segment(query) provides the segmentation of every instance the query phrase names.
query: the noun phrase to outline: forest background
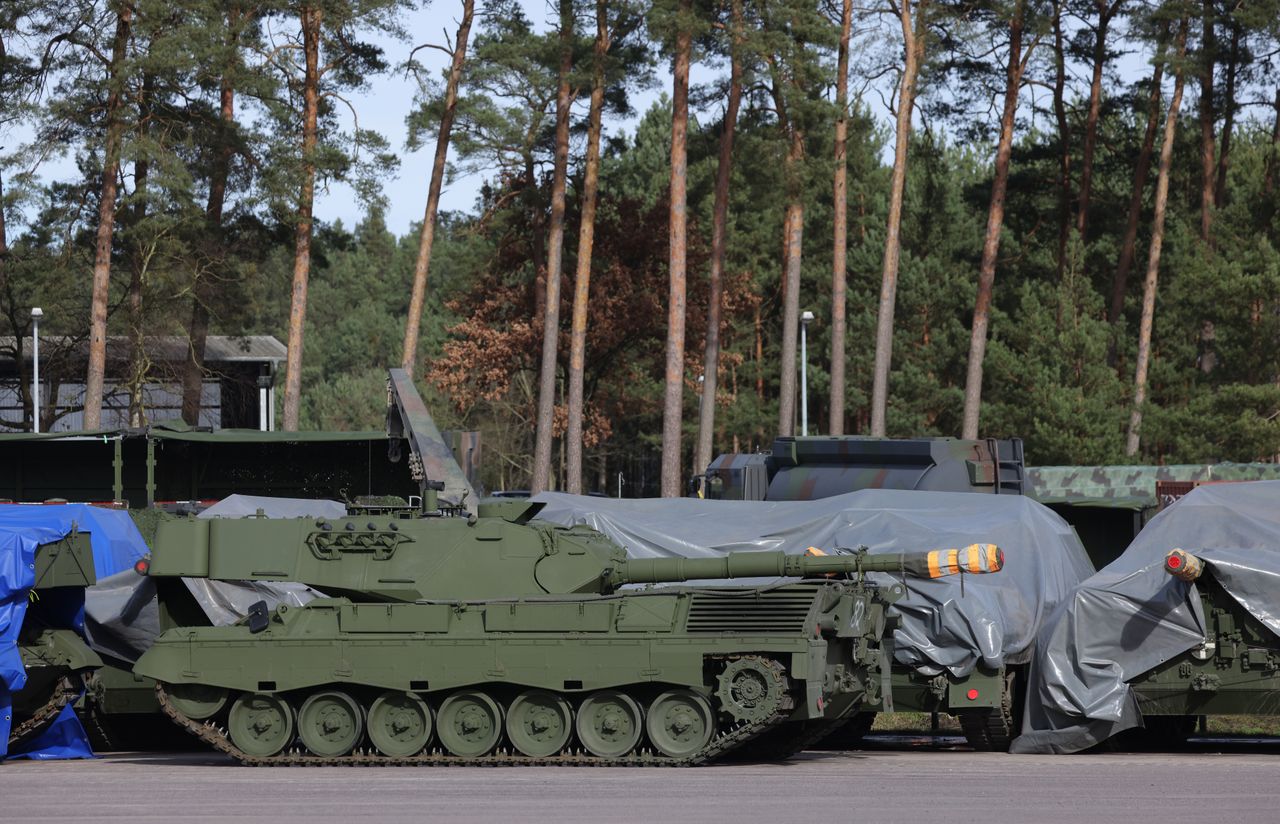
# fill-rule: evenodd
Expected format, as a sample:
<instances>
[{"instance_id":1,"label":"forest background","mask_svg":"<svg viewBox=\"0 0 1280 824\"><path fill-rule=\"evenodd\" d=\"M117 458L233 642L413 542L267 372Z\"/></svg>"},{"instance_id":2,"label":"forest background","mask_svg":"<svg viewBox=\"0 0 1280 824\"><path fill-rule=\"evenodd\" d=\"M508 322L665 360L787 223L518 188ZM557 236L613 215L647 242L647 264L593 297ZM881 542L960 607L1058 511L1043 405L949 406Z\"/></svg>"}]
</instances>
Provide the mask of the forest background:
<instances>
[{"instance_id":1,"label":"forest background","mask_svg":"<svg viewBox=\"0 0 1280 824\"><path fill-rule=\"evenodd\" d=\"M442 425L482 431L489 488L613 489L620 472L631 494L677 494L715 452L766 449L775 435L800 433L797 332L807 309L809 433L1021 437L1033 465L1275 460L1280 452L1280 74L1280 5L1274 0L963 0L896 0L863 7L848 0L560 0L536 24L514 0L435 2L432 31L407 30L424 5L410 0L11 0L0 14L0 336L18 366L23 415L0 426L29 430L33 415L25 355L32 305L44 305L42 380L83 384L86 427L97 421L104 391L128 397L133 424L149 423L143 386L162 381L184 386L184 418L198 413L205 335L273 334L290 342L280 401L285 428L378 429L388 364L409 366ZM401 134L359 128L372 80L391 72L414 78L420 88ZM395 174L419 181L425 220L399 238L385 226L385 185ZM348 185L365 212L354 227L327 217L315 190ZM473 208L438 212L439 192L450 175L483 180ZM148 358L147 337L180 335L189 355L178 368ZM105 336L130 342L124 378L105 376ZM402 152L432 149L433 168L398 166ZM44 404L44 430L71 409ZM445 71L428 69L423 53L444 52Z\"/></svg>"}]
</instances>

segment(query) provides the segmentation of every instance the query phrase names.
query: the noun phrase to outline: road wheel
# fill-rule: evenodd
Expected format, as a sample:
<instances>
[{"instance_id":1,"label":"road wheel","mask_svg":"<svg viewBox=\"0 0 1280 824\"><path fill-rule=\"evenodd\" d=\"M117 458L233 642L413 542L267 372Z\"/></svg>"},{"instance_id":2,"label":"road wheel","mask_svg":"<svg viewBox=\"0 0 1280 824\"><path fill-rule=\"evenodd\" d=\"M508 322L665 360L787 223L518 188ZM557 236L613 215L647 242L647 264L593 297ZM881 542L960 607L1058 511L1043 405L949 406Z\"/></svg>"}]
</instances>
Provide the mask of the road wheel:
<instances>
[{"instance_id":1,"label":"road wheel","mask_svg":"<svg viewBox=\"0 0 1280 824\"><path fill-rule=\"evenodd\" d=\"M293 709L280 696L263 693L246 693L238 697L232 705L228 719L229 736L236 747L250 756L265 757L276 755L293 741L295 728Z\"/></svg>"},{"instance_id":2,"label":"road wheel","mask_svg":"<svg viewBox=\"0 0 1280 824\"><path fill-rule=\"evenodd\" d=\"M543 690L530 690L519 695L511 704L506 717L508 737L517 750L525 755L533 757L546 757L558 753L568 742L573 725L572 711L567 701L558 695Z\"/></svg>"},{"instance_id":3,"label":"road wheel","mask_svg":"<svg viewBox=\"0 0 1280 824\"><path fill-rule=\"evenodd\" d=\"M362 740L364 729L363 709L353 698L341 691L327 691L314 694L307 698L298 713L299 737L308 750L317 756L338 757L350 753Z\"/></svg>"},{"instance_id":4,"label":"road wheel","mask_svg":"<svg viewBox=\"0 0 1280 824\"><path fill-rule=\"evenodd\" d=\"M455 693L448 697L441 706L437 715L437 733L441 742L451 754L464 758L476 758L489 754L497 745L502 735L503 711L496 701L483 692L467 690Z\"/></svg>"},{"instance_id":5,"label":"road wheel","mask_svg":"<svg viewBox=\"0 0 1280 824\"><path fill-rule=\"evenodd\" d=\"M643 725L643 716L639 705L629 696L613 690L604 690L592 694L585 699L579 708L575 725L579 741L591 753L602 758L619 758L631 752L639 742Z\"/></svg>"},{"instance_id":6,"label":"road wheel","mask_svg":"<svg viewBox=\"0 0 1280 824\"><path fill-rule=\"evenodd\" d=\"M662 753L673 758L685 758L693 755L705 747L714 733L715 722L710 703L702 696L688 689L676 689L661 694L652 703L646 716L646 729L650 742Z\"/></svg>"},{"instance_id":7,"label":"road wheel","mask_svg":"<svg viewBox=\"0 0 1280 824\"><path fill-rule=\"evenodd\" d=\"M170 702L180 713L190 719L199 721L213 717L225 707L229 699L228 690L219 687L197 684L175 684L167 688L166 692Z\"/></svg>"},{"instance_id":8,"label":"road wheel","mask_svg":"<svg viewBox=\"0 0 1280 824\"><path fill-rule=\"evenodd\" d=\"M410 693L388 691L379 696L369 708L367 719L369 738L381 754L391 757L408 757L416 754L425 748L430 741L433 727L431 710L424 700Z\"/></svg>"}]
</instances>

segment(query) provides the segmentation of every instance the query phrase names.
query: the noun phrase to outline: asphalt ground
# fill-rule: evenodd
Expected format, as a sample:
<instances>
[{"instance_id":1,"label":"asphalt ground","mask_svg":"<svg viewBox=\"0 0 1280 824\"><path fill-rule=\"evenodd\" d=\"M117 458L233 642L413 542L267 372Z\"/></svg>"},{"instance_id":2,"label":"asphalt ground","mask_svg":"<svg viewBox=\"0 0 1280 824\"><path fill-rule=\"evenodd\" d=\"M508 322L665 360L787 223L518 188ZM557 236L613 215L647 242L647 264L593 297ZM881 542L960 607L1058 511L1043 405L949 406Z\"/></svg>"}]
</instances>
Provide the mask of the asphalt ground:
<instances>
[{"instance_id":1,"label":"asphalt ground","mask_svg":"<svg viewBox=\"0 0 1280 824\"><path fill-rule=\"evenodd\" d=\"M865 751L803 753L787 762L678 769L510 768L245 768L212 754L117 754L90 761L12 762L0 765L0 821L40 822L259 821L277 824L368 821L391 822L684 822L740 824L744 822L885 822L1086 823L1115 820L1126 824L1225 821L1249 824L1280 821L1280 742L1200 741L1188 752L1172 754L1091 754L1067 756L1016 756L965 751L954 739L878 739Z\"/></svg>"}]
</instances>

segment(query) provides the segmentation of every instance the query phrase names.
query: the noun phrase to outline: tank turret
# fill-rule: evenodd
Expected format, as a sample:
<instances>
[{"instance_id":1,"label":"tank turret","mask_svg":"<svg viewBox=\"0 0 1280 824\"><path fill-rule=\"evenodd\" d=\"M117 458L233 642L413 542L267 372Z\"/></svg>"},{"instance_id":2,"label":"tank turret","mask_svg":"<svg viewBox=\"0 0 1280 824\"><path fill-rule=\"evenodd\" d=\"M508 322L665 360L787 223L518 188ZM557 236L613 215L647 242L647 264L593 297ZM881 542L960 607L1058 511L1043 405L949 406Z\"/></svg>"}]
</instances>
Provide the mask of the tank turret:
<instances>
[{"instance_id":1,"label":"tank turret","mask_svg":"<svg viewBox=\"0 0 1280 824\"><path fill-rule=\"evenodd\" d=\"M740 552L714 558L628 558L625 551L594 530L583 526L566 528L531 520L543 504L524 502L507 502L492 508L483 505L477 517L301 519L173 519L158 525L147 571L152 576L183 576L227 580L300 582L329 594L365 601L465 600L547 594L609 594L622 585L761 577L820 577L886 571L927 578L950 574L996 572L1004 562L999 548L989 544L901 555L789 555L779 552Z\"/></svg>"},{"instance_id":2,"label":"tank turret","mask_svg":"<svg viewBox=\"0 0 1280 824\"><path fill-rule=\"evenodd\" d=\"M1170 575L1187 582L1193 582L1200 577L1204 569L1204 563L1202 559L1182 549L1172 549L1165 558L1165 569Z\"/></svg>"}]
</instances>

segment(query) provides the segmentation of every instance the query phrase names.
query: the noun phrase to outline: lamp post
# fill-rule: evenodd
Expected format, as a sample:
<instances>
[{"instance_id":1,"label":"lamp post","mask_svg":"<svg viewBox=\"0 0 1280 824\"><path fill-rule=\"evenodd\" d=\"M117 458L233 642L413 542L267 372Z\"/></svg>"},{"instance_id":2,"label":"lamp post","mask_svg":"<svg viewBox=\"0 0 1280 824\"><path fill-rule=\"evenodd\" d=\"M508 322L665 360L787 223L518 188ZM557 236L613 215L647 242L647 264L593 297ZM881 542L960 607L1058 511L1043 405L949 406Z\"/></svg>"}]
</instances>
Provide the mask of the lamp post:
<instances>
[{"instance_id":1,"label":"lamp post","mask_svg":"<svg viewBox=\"0 0 1280 824\"><path fill-rule=\"evenodd\" d=\"M33 324L33 374L32 387L33 409L33 432L40 433L40 389L39 366L39 322L43 315L42 309L34 306L31 310L31 316Z\"/></svg>"},{"instance_id":2,"label":"lamp post","mask_svg":"<svg viewBox=\"0 0 1280 824\"><path fill-rule=\"evenodd\" d=\"M801 436L808 436L807 386L807 327L814 319L813 312L805 310L801 315L801 409Z\"/></svg>"},{"instance_id":3,"label":"lamp post","mask_svg":"<svg viewBox=\"0 0 1280 824\"><path fill-rule=\"evenodd\" d=\"M698 444L695 442L692 452L692 479L696 486L693 490L696 494L700 489L700 484L698 481L699 472L706 467L698 467L699 453ZM700 425L702 419L703 397L705 386L705 375L699 375L697 379L698 387L698 411ZM699 431L699 438L702 436Z\"/></svg>"}]
</instances>

